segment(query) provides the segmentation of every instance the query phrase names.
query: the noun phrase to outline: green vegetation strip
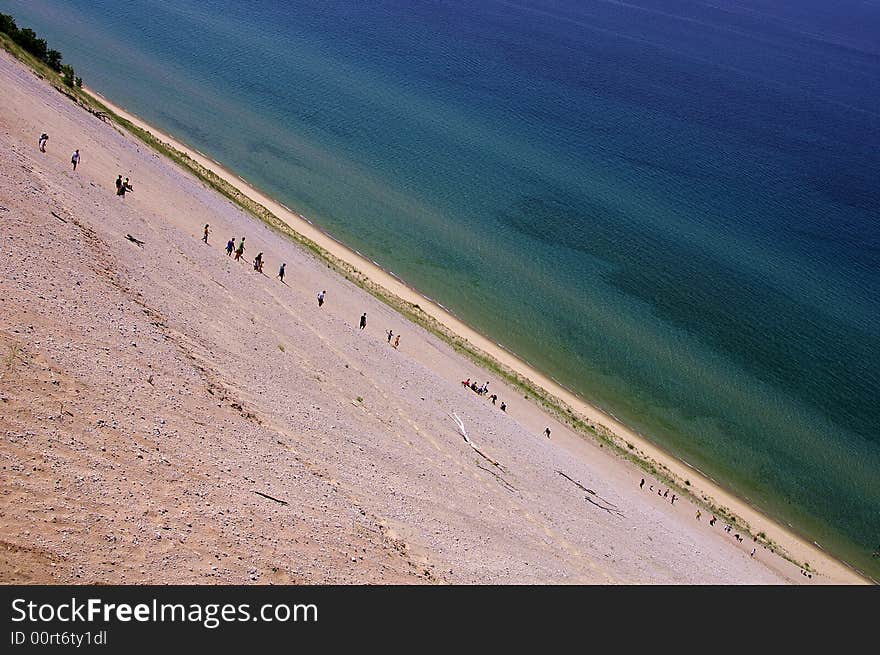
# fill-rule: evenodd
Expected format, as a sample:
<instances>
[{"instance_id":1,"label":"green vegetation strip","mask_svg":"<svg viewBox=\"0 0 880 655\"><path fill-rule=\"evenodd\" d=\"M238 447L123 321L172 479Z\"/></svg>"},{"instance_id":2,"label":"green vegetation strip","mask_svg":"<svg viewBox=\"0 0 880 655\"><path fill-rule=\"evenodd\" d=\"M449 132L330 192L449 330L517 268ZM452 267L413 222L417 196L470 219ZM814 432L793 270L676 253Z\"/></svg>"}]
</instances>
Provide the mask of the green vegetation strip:
<instances>
[{"instance_id":1,"label":"green vegetation strip","mask_svg":"<svg viewBox=\"0 0 880 655\"><path fill-rule=\"evenodd\" d=\"M5 49L66 96L102 120L114 122L159 153L172 160L245 211L266 224L280 234L294 241L333 270L397 311L405 317L447 343L457 352L464 355L480 367L497 375L523 394L525 399L533 401L578 433L592 439L664 483L671 489L725 521L744 536L751 536L754 542L766 547L804 570L813 571L809 564L796 561L787 551L762 532L754 535L746 522L727 508L718 505L705 495L699 496L689 489L691 482L674 474L663 464L653 459L603 426L594 424L577 413L562 401L453 332L414 303L407 302L383 288L352 266L296 231L262 205L192 158L110 110L96 98L78 87L65 84L64 78L42 61L28 53L5 34L0 33L0 42Z\"/></svg>"}]
</instances>

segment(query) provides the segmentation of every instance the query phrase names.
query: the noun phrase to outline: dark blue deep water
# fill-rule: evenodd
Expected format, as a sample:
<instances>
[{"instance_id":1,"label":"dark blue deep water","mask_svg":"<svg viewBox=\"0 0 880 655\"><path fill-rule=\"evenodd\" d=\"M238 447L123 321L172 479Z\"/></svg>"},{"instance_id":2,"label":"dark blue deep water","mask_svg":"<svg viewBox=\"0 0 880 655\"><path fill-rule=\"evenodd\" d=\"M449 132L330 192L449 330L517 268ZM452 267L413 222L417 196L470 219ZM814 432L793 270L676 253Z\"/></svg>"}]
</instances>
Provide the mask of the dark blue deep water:
<instances>
[{"instance_id":1,"label":"dark blue deep water","mask_svg":"<svg viewBox=\"0 0 880 655\"><path fill-rule=\"evenodd\" d=\"M47 38L96 90L218 160L403 278L542 370L864 571L880 575L880 560L869 557L880 537L880 4L850 0L630 0L311 1L225 0L4 0L0 8Z\"/></svg>"}]
</instances>

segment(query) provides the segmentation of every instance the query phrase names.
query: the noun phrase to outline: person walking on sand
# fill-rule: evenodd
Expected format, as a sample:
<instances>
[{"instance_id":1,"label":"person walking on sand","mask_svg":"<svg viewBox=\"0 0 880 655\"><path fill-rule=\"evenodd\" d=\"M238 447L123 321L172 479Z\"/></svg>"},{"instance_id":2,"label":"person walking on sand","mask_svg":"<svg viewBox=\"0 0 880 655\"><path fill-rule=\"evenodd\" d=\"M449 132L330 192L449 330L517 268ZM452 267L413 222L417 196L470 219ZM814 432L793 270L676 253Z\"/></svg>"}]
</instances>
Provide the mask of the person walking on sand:
<instances>
[{"instance_id":1,"label":"person walking on sand","mask_svg":"<svg viewBox=\"0 0 880 655\"><path fill-rule=\"evenodd\" d=\"M282 264L279 270L278 277L281 282L284 283L284 279L286 263L282 263Z\"/></svg>"},{"instance_id":2,"label":"person walking on sand","mask_svg":"<svg viewBox=\"0 0 880 655\"><path fill-rule=\"evenodd\" d=\"M393 332L392 330L388 330L387 335L387 341L390 345L393 336Z\"/></svg>"},{"instance_id":3,"label":"person walking on sand","mask_svg":"<svg viewBox=\"0 0 880 655\"><path fill-rule=\"evenodd\" d=\"M490 397L490 399L493 405L495 405L498 397L497 398L497 394L492 394Z\"/></svg>"},{"instance_id":4,"label":"person walking on sand","mask_svg":"<svg viewBox=\"0 0 880 655\"><path fill-rule=\"evenodd\" d=\"M317 298L319 309L324 303L326 291L320 291L322 292L318 293Z\"/></svg>"},{"instance_id":5,"label":"person walking on sand","mask_svg":"<svg viewBox=\"0 0 880 655\"><path fill-rule=\"evenodd\" d=\"M256 256L254 260L253 265L254 270L258 272L262 272L263 257L263 253L259 252L257 256Z\"/></svg>"},{"instance_id":6,"label":"person walking on sand","mask_svg":"<svg viewBox=\"0 0 880 655\"><path fill-rule=\"evenodd\" d=\"M71 158L71 161L73 168L74 173L80 160L80 154L78 149L76 149Z\"/></svg>"},{"instance_id":7,"label":"person walking on sand","mask_svg":"<svg viewBox=\"0 0 880 655\"><path fill-rule=\"evenodd\" d=\"M395 339L393 345L394 348L397 349L399 345L400 341L400 336L399 334L395 336Z\"/></svg>"},{"instance_id":8,"label":"person walking on sand","mask_svg":"<svg viewBox=\"0 0 880 655\"><path fill-rule=\"evenodd\" d=\"M674 505L674 503L677 498L677 496L673 493L671 500L671 504Z\"/></svg>"},{"instance_id":9,"label":"person walking on sand","mask_svg":"<svg viewBox=\"0 0 880 655\"><path fill-rule=\"evenodd\" d=\"M118 195L123 182L121 174L119 174L115 182L115 186L117 194Z\"/></svg>"},{"instance_id":10,"label":"person walking on sand","mask_svg":"<svg viewBox=\"0 0 880 655\"><path fill-rule=\"evenodd\" d=\"M701 518L701 511L699 510L697 510L696 515L696 520L698 520L698 522Z\"/></svg>"},{"instance_id":11,"label":"person walking on sand","mask_svg":"<svg viewBox=\"0 0 880 655\"><path fill-rule=\"evenodd\" d=\"M503 401L502 400L500 407L501 411L507 412L506 411L506 403Z\"/></svg>"},{"instance_id":12,"label":"person walking on sand","mask_svg":"<svg viewBox=\"0 0 880 655\"><path fill-rule=\"evenodd\" d=\"M39 139L38 143L40 151L44 153L46 152L46 144L49 137L46 133L42 133Z\"/></svg>"},{"instance_id":13,"label":"person walking on sand","mask_svg":"<svg viewBox=\"0 0 880 655\"><path fill-rule=\"evenodd\" d=\"M645 479L643 478L642 478L639 486L641 491L643 488L645 483Z\"/></svg>"},{"instance_id":14,"label":"person walking on sand","mask_svg":"<svg viewBox=\"0 0 880 655\"><path fill-rule=\"evenodd\" d=\"M227 242L226 247L227 256L231 256L233 252L234 248L234 237Z\"/></svg>"},{"instance_id":15,"label":"person walking on sand","mask_svg":"<svg viewBox=\"0 0 880 655\"><path fill-rule=\"evenodd\" d=\"M547 438L550 439L551 431L552 430L548 427L546 427L544 432Z\"/></svg>"},{"instance_id":16,"label":"person walking on sand","mask_svg":"<svg viewBox=\"0 0 880 655\"><path fill-rule=\"evenodd\" d=\"M713 515L709 522L710 526L714 526L714 525L716 521L717 520L715 516Z\"/></svg>"},{"instance_id":17,"label":"person walking on sand","mask_svg":"<svg viewBox=\"0 0 880 655\"><path fill-rule=\"evenodd\" d=\"M239 261L244 252L245 248L245 237L243 236L240 241L235 253L234 261Z\"/></svg>"},{"instance_id":18,"label":"person walking on sand","mask_svg":"<svg viewBox=\"0 0 880 655\"><path fill-rule=\"evenodd\" d=\"M204 233L203 240L205 244L208 244L209 228L209 224L204 225Z\"/></svg>"},{"instance_id":19,"label":"person walking on sand","mask_svg":"<svg viewBox=\"0 0 880 655\"><path fill-rule=\"evenodd\" d=\"M361 330L365 329L367 320L366 316L366 312L364 312L360 318L359 327Z\"/></svg>"},{"instance_id":20,"label":"person walking on sand","mask_svg":"<svg viewBox=\"0 0 880 655\"><path fill-rule=\"evenodd\" d=\"M756 552L756 548L753 547L753 548L750 554L750 557L754 557Z\"/></svg>"}]
</instances>

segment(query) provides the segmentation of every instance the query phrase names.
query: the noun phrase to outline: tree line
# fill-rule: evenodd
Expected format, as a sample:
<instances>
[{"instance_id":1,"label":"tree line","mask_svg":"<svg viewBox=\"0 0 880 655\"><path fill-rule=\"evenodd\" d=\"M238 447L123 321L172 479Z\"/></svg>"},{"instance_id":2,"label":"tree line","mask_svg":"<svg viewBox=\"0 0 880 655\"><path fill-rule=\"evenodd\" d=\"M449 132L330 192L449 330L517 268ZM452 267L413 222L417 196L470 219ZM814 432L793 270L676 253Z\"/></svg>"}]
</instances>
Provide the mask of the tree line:
<instances>
[{"instance_id":1,"label":"tree line","mask_svg":"<svg viewBox=\"0 0 880 655\"><path fill-rule=\"evenodd\" d=\"M74 67L62 63L62 54L57 50L49 49L45 39L38 38L37 34L30 28L19 28L12 16L0 13L0 31L9 36L14 43L61 75L65 84L70 87L82 87L82 78L75 76Z\"/></svg>"}]
</instances>

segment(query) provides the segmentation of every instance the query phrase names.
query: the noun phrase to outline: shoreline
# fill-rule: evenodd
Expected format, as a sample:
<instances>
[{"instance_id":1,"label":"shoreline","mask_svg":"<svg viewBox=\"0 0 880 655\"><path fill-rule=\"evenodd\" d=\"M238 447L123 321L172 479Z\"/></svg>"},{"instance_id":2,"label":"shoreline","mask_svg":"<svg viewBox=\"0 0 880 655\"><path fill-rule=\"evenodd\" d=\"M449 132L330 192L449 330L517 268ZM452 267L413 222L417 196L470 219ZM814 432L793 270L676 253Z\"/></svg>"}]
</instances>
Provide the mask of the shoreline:
<instances>
[{"instance_id":1,"label":"shoreline","mask_svg":"<svg viewBox=\"0 0 880 655\"><path fill-rule=\"evenodd\" d=\"M311 242L338 261L350 268L358 283L376 285L378 291L409 305L481 355L487 356L489 361L476 360L471 352L464 352L480 366L499 364L504 374L510 373L541 391L562 407L562 414L539 396L530 399L543 411L569 424L576 433L587 431L571 423L565 409L572 410L581 416L597 441L610 443L622 458L631 460L641 469L658 467L653 474L664 478L700 504L745 521L747 529L755 535L766 534L771 547L781 556L799 565L809 561L809 570L816 572L832 583L872 583L871 579L828 553L822 546L766 515L748 501L723 488L708 476L683 460L677 458L604 411L584 400L548 375L542 373L500 344L473 329L451 311L424 295L393 273L384 269L376 262L344 244L305 217L272 198L215 160L151 125L90 89L83 87L82 92L104 105L118 116L189 158L249 199L262 207L301 238Z\"/></svg>"}]
</instances>

